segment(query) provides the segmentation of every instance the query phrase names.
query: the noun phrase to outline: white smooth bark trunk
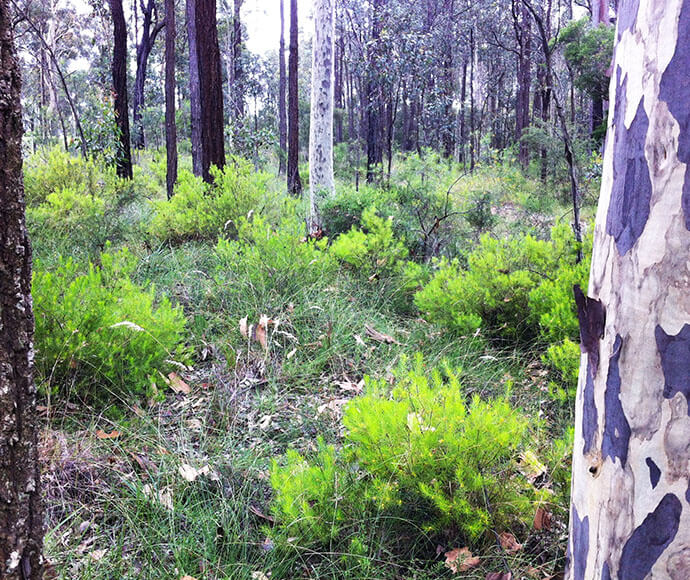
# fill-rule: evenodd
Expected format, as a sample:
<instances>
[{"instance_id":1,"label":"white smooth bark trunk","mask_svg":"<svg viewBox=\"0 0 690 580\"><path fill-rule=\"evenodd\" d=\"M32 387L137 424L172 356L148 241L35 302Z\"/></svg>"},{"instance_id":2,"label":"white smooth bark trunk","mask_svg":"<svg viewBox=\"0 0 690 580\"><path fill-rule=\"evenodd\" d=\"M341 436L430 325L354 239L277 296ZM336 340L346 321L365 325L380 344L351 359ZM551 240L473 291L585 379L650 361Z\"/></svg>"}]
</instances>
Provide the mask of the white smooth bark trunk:
<instances>
[{"instance_id":1,"label":"white smooth bark trunk","mask_svg":"<svg viewBox=\"0 0 690 580\"><path fill-rule=\"evenodd\" d=\"M690 578L690 418L687 405L690 394L690 83L690 0L637 0L620 4L610 97L613 107L606 140L601 195L597 214L589 297L579 296L582 354L577 400L569 550L568 580L664 578L675 580Z\"/></svg>"},{"instance_id":2,"label":"white smooth bark trunk","mask_svg":"<svg viewBox=\"0 0 690 580\"><path fill-rule=\"evenodd\" d=\"M309 156L310 186L310 229L312 234L318 233L322 226L319 209L321 201L324 197L334 194L335 188L333 169L333 118L334 96L334 40L335 0L314 0L313 5L314 27L315 27L313 40Z\"/></svg>"}]
</instances>

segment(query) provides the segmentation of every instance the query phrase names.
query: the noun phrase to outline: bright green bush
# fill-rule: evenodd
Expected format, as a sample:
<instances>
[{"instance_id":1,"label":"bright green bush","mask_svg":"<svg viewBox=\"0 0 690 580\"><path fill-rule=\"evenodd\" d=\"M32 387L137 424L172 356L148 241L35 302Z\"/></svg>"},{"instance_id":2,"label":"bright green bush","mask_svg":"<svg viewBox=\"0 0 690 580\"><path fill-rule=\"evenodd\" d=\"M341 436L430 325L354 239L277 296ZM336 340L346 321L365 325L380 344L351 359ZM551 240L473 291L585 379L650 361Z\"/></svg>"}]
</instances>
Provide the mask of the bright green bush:
<instances>
[{"instance_id":1,"label":"bright green bush","mask_svg":"<svg viewBox=\"0 0 690 580\"><path fill-rule=\"evenodd\" d=\"M75 157L57 148L31 156L26 164L25 177L27 200L27 222L33 245L38 256L47 260L53 254L61 253L94 258L105 248L107 242L117 244L129 239L134 235L143 216L138 203L143 197L152 195L152 182L137 170L134 180L125 180L117 177L113 168L107 167L100 162Z\"/></svg>"},{"instance_id":2,"label":"bright green bush","mask_svg":"<svg viewBox=\"0 0 690 580\"><path fill-rule=\"evenodd\" d=\"M460 535L463 541L478 542L491 528L502 532L531 515L532 502L539 494L518 472L516 460L528 441L528 418L510 407L506 399L483 401L475 395L468 404L457 374L449 368L428 373L419 355L413 366L403 362L397 370L392 388L387 380L367 380L366 394L352 400L345 408L343 422L347 430L342 454L338 455L333 448L322 446L316 458L310 461L293 451L288 452L286 465L273 464L270 479L276 495L274 507L282 532L306 544L339 541L344 545L351 535L371 526L406 526L417 533Z\"/></svg>"},{"instance_id":3,"label":"bright green bush","mask_svg":"<svg viewBox=\"0 0 690 580\"><path fill-rule=\"evenodd\" d=\"M498 240L485 235L476 249L469 254L467 269L462 268L458 261L439 260L437 272L428 284L415 295L415 303L429 321L439 324L459 333L472 333L480 327L487 332L510 338L530 339L536 334L534 326L529 326L529 294L554 268L556 262L550 242L537 240L529 235L511 240Z\"/></svg>"},{"instance_id":4,"label":"bright green bush","mask_svg":"<svg viewBox=\"0 0 690 580\"><path fill-rule=\"evenodd\" d=\"M340 235L331 246L330 251L335 257L349 265L357 271L369 277L397 272L401 269L408 252L403 243L395 239L392 224L392 218L384 219L377 214L376 208L372 206L366 209L362 215L362 223L363 229L353 227L348 233Z\"/></svg>"},{"instance_id":5,"label":"bright green bush","mask_svg":"<svg viewBox=\"0 0 690 580\"><path fill-rule=\"evenodd\" d=\"M174 197L170 200L153 201L154 213L148 232L161 241L180 241L196 239L212 239L223 233L234 233L240 218L245 216L252 210L257 214L266 213L277 206L277 195L269 194L267 185L271 175L263 172L255 172L253 166L248 161L238 158L231 158L222 170L212 167L213 184L207 184L187 171L180 171Z\"/></svg>"},{"instance_id":6,"label":"bright green bush","mask_svg":"<svg viewBox=\"0 0 690 580\"><path fill-rule=\"evenodd\" d=\"M489 334L525 342L538 337L549 342L558 342L567 337L576 339L578 330L572 287L575 283L586 284L589 267L588 259L576 264L576 248L567 224L552 228L551 240L546 241L538 240L529 235L521 236L506 240L498 240L484 235L477 247L467 256L467 268L462 267L459 261L440 260L437 264L437 271L429 283L415 295L415 303L429 320L459 333L471 333L480 328ZM585 256L591 251L591 241L584 248Z\"/></svg>"},{"instance_id":7,"label":"bright green bush","mask_svg":"<svg viewBox=\"0 0 690 580\"><path fill-rule=\"evenodd\" d=\"M146 290L133 283L130 277L136 266L136 261L127 250L116 253L102 253L100 266L90 263L84 272L70 259L61 259L55 271L49 272L42 269L39 261L36 265L32 289L36 322L36 366L38 383L43 391L67 397L74 396L99 404L116 403L121 398L139 397L147 393L153 379L158 379L158 371L164 372L186 356L183 344L185 321L181 308L172 306L166 298L156 300L154 287Z\"/></svg>"}]
</instances>

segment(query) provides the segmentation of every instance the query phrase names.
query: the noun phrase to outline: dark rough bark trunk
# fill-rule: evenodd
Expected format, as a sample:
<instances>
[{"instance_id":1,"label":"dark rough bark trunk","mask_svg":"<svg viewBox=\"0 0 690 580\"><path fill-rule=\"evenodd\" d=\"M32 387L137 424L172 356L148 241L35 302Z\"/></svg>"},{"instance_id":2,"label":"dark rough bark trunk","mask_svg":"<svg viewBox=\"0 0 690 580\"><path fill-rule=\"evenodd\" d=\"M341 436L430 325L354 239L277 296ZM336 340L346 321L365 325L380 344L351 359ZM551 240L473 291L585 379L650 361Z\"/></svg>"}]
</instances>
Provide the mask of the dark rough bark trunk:
<instances>
[{"instance_id":1,"label":"dark rough bark trunk","mask_svg":"<svg viewBox=\"0 0 690 580\"><path fill-rule=\"evenodd\" d=\"M280 0L280 25L281 29L280 33L279 56L279 82L278 103L279 125L279 174L284 176L286 169L287 125L286 102L286 73L285 52L284 29L284 0Z\"/></svg>"},{"instance_id":2,"label":"dark rough bark trunk","mask_svg":"<svg viewBox=\"0 0 690 580\"><path fill-rule=\"evenodd\" d=\"M165 22L166 26L165 41L165 114L166 148L167 165L166 176L166 187L168 199L172 197L174 190L174 185L177 179L178 160L177 145L177 132L175 110L175 47L176 37L175 4L174 0L165 0Z\"/></svg>"},{"instance_id":3,"label":"dark rough bark trunk","mask_svg":"<svg viewBox=\"0 0 690 580\"><path fill-rule=\"evenodd\" d=\"M210 166L214 165L219 168L223 168L225 161L222 80L220 56L217 33L216 8L216 0L188 0L188 31L190 47L190 93L193 99L198 99L198 105L192 104L192 141L193 163L195 174L201 175L205 182L211 182Z\"/></svg>"},{"instance_id":4,"label":"dark rough bark trunk","mask_svg":"<svg viewBox=\"0 0 690 580\"><path fill-rule=\"evenodd\" d=\"M187 32L189 51L189 82L190 104L191 138L193 173L198 176L202 175L202 136L200 75L197 40L196 4L198 0L186 0L186 10Z\"/></svg>"},{"instance_id":5,"label":"dark rough bark trunk","mask_svg":"<svg viewBox=\"0 0 690 580\"><path fill-rule=\"evenodd\" d=\"M142 111L145 100L145 84L147 72L148 59L157 37L164 25L164 21L154 23L153 18L156 12L155 0L148 0L147 4L141 3L141 8L143 15L142 32L141 39L136 49L136 68L132 107L134 131L133 143L136 149L143 149L145 145L145 138L142 117Z\"/></svg>"},{"instance_id":6,"label":"dark rough bark trunk","mask_svg":"<svg viewBox=\"0 0 690 580\"><path fill-rule=\"evenodd\" d=\"M297 0L290 0L291 11L290 16L290 47L288 67L288 148L287 171L287 185L289 193L294 196L300 196L302 192L302 185L299 173L299 108L298 85L298 23Z\"/></svg>"},{"instance_id":7,"label":"dark rough bark trunk","mask_svg":"<svg viewBox=\"0 0 690 580\"><path fill-rule=\"evenodd\" d=\"M6 580L39 579L43 577L43 520L38 450L38 422L36 408L36 391L33 381L33 344L34 322L31 297L31 249L25 225L25 208L22 171L21 142L23 129L20 99L20 74L12 37L10 12L7 0L0 0L0 155L0 285L0 430L0 577Z\"/></svg>"},{"instance_id":8,"label":"dark rough bark trunk","mask_svg":"<svg viewBox=\"0 0 690 580\"><path fill-rule=\"evenodd\" d=\"M109 0L111 9L114 31L114 49L112 63L112 75L114 96L114 105L116 120L120 134L120 144L117 159L117 175L123 178L131 179L133 175L131 156L127 82L127 33L122 4L122 0Z\"/></svg>"},{"instance_id":9,"label":"dark rough bark trunk","mask_svg":"<svg viewBox=\"0 0 690 580\"><path fill-rule=\"evenodd\" d=\"M232 45L233 85L232 89L233 101L233 115L238 120L244 117L245 113L244 94L244 76L242 56L242 30L240 12L243 0L234 0L233 8L233 31L232 36L233 40Z\"/></svg>"},{"instance_id":10,"label":"dark rough bark trunk","mask_svg":"<svg viewBox=\"0 0 690 580\"><path fill-rule=\"evenodd\" d=\"M620 3L612 80L613 99L605 148L601 193L596 220L588 295L577 292L582 352L575 415L569 551L568 580L688 579L690 544L689 402L690 398L690 264L690 101L688 97L688 70L690 66L690 0L643 0Z\"/></svg>"}]
</instances>

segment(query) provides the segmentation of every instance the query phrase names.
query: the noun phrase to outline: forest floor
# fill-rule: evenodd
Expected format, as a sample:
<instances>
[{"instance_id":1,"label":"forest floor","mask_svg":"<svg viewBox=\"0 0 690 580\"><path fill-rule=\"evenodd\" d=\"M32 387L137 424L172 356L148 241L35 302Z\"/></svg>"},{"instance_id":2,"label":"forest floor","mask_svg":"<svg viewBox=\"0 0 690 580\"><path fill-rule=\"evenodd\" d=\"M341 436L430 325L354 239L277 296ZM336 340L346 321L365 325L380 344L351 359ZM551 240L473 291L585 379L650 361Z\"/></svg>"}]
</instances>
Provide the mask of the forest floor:
<instances>
[{"instance_id":1,"label":"forest floor","mask_svg":"<svg viewBox=\"0 0 690 580\"><path fill-rule=\"evenodd\" d=\"M143 394L114 394L106 406L85 395L75 373L71 384L54 384L39 375L42 392L39 409L46 422L40 443L47 522L46 553L52 578L237 579L315 578L385 579L479 578L495 580L561 578L565 562L569 463L568 428L572 418L573 399L553 396L560 379L542 359L547 345L534 336L525 343L482 328L468 335L429 321L408 297L401 308L397 287L380 272L362 274L343 262L301 279L314 260L302 263L292 254L281 257L283 245L260 247L257 256L242 246L230 248L232 268L224 263L216 238L160 241L144 231L151 219L151 200L164 198L159 170L153 161L136 183L146 183L148 193L120 211L129 220L137 218L144 225L118 241L105 220L105 235L115 248L127 246L137 262L130 279L183 307L186 324L186 358L155 375ZM485 507L493 522L474 538L449 518L434 526L413 515L432 509L411 491L400 496L403 502L418 502L402 515L377 508L354 523L335 511L331 528L341 530L324 540L315 524L302 525L314 506L354 502L344 487L331 498L308 498L292 524L275 502L280 489L273 474L291 448L306 458L318 456L327 444L346 450L354 445L342 417L353 401L371 393L374 386L402 384L399 370L421 355L426 369L457 368L464 400L504 398L529 421L529 446L514 450L514 475L535 488L519 518L505 515L511 526L498 523L505 505L491 505L484 487ZM478 222L449 222L442 243L457 250L439 252L461 260L479 246L480 232L501 239L532 233L541 239L567 210L537 181L516 177L516 171L497 164L483 168L452 193L459 221L486 201ZM38 218L31 218L39 269L56 269L63 255L98 262L66 228L60 243L43 239ZM460 169L444 171L425 188L443 201ZM396 170L398 183L409 183L409 173L428 171L428 167L404 166ZM279 191L281 186L273 177L266 182L266 192ZM358 461L344 469L362 480ZM305 207L299 203L288 210L299 216ZM29 162L27 189L34 183ZM51 365L78 363L58 358ZM399 519L401 525L387 525L386 518ZM98 389L99 377L86 379ZM407 413L407 429L415 430ZM345 208L355 194L341 201ZM408 224L409 232L424 230Z\"/></svg>"}]
</instances>

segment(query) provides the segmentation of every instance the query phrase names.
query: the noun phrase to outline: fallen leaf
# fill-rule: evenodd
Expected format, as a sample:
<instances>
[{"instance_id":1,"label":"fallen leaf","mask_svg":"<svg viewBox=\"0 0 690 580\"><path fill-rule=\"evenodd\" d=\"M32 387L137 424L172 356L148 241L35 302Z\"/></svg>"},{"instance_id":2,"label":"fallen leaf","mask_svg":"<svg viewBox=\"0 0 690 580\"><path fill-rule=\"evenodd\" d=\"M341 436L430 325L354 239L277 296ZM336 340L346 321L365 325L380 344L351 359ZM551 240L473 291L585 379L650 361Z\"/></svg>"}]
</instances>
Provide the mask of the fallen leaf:
<instances>
[{"instance_id":1,"label":"fallen leaf","mask_svg":"<svg viewBox=\"0 0 690 580\"><path fill-rule=\"evenodd\" d=\"M258 421L257 426L258 426L260 430L264 431L268 429L271 425L272 421L272 415L265 415Z\"/></svg>"},{"instance_id":2,"label":"fallen leaf","mask_svg":"<svg viewBox=\"0 0 690 580\"><path fill-rule=\"evenodd\" d=\"M289 360L296 354L297 350L296 348L292 350L286 355L287 360Z\"/></svg>"},{"instance_id":3,"label":"fallen leaf","mask_svg":"<svg viewBox=\"0 0 690 580\"><path fill-rule=\"evenodd\" d=\"M188 575L185 575L181 577L180 580L197 580L197 579L193 577Z\"/></svg>"},{"instance_id":4,"label":"fallen leaf","mask_svg":"<svg viewBox=\"0 0 690 580\"><path fill-rule=\"evenodd\" d=\"M168 374L168 383L171 389L176 393L190 394L191 390L190 386L186 383L176 374L176 373L172 372Z\"/></svg>"},{"instance_id":5,"label":"fallen leaf","mask_svg":"<svg viewBox=\"0 0 690 580\"><path fill-rule=\"evenodd\" d=\"M522 544L518 543L514 535L508 532L502 532L499 536L499 540L502 547L505 551L509 553L513 553L518 551L522 549Z\"/></svg>"},{"instance_id":6,"label":"fallen leaf","mask_svg":"<svg viewBox=\"0 0 690 580\"><path fill-rule=\"evenodd\" d=\"M164 507L173 512L173 501L172 492L169 487L165 487L156 493L150 484L146 484L142 489L142 491L146 497L153 499L157 501Z\"/></svg>"},{"instance_id":7,"label":"fallen leaf","mask_svg":"<svg viewBox=\"0 0 690 580\"><path fill-rule=\"evenodd\" d=\"M239 325L239 329L242 335L246 338L248 338L248 317L246 316L240 320Z\"/></svg>"},{"instance_id":8,"label":"fallen leaf","mask_svg":"<svg viewBox=\"0 0 690 580\"><path fill-rule=\"evenodd\" d=\"M262 512L261 511L250 504L248 507L249 511L251 512L258 517L266 520L272 523L275 523L275 518L269 515L267 515Z\"/></svg>"},{"instance_id":9,"label":"fallen leaf","mask_svg":"<svg viewBox=\"0 0 690 580\"><path fill-rule=\"evenodd\" d=\"M255 335L256 339L261 345L264 350L268 349L267 348L267 331L266 327L262 326L261 323L256 327Z\"/></svg>"},{"instance_id":10,"label":"fallen leaf","mask_svg":"<svg viewBox=\"0 0 690 580\"><path fill-rule=\"evenodd\" d=\"M363 390L365 384L363 379L356 383L348 380L336 382L335 383L342 391L347 392L353 392L356 394L360 394Z\"/></svg>"},{"instance_id":11,"label":"fallen leaf","mask_svg":"<svg viewBox=\"0 0 690 580\"><path fill-rule=\"evenodd\" d=\"M485 580L512 580L512 572L493 572L486 575Z\"/></svg>"},{"instance_id":12,"label":"fallen leaf","mask_svg":"<svg viewBox=\"0 0 690 580\"><path fill-rule=\"evenodd\" d=\"M338 399L334 399L328 402L321 405L316 409L319 415L329 411L335 414L339 413L342 406L348 402L349 402L349 399L340 398Z\"/></svg>"},{"instance_id":13,"label":"fallen leaf","mask_svg":"<svg viewBox=\"0 0 690 580\"><path fill-rule=\"evenodd\" d=\"M534 519L533 525L536 530L549 530L551 527L553 518L552 514L543 508L539 507L536 511Z\"/></svg>"},{"instance_id":14,"label":"fallen leaf","mask_svg":"<svg viewBox=\"0 0 690 580\"><path fill-rule=\"evenodd\" d=\"M121 433L115 430L109 433L107 433L104 431L100 429L96 431L96 435L98 439L112 439L120 437Z\"/></svg>"},{"instance_id":15,"label":"fallen leaf","mask_svg":"<svg viewBox=\"0 0 690 580\"><path fill-rule=\"evenodd\" d=\"M90 558L95 561L100 561L106 555L107 551L105 549L101 549L99 550L95 550L89 554Z\"/></svg>"},{"instance_id":16,"label":"fallen leaf","mask_svg":"<svg viewBox=\"0 0 690 580\"><path fill-rule=\"evenodd\" d=\"M378 342L382 342L388 344L401 344L392 337L378 331L368 324L365 324L365 328L367 336L374 340Z\"/></svg>"},{"instance_id":17,"label":"fallen leaf","mask_svg":"<svg viewBox=\"0 0 690 580\"><path fill-rule=\"evenodd\" d=\"M269 580L269 576L267 576L264 572L260 571L255 571L254 573L253 571L251 576L252 580Z\"/></svg>"},{"instance_id":18,"label":"fallen leaf","mask_svg":"<svg viewBox=\"0 0 690 580\"><path fill-rule=\"evenodd\" d=\"M354 336L356 343L362 346L366 347L366 344L361 337L357 334L354 335Z\"/></svg>"},{"instance_id":19,"label":"fallen leaf","mask_svg":"<svg viewBox=\"0 0 690 580\"><path fill-rule=\"evenodd\" d=\"M464 572L480 564L480 558L472 555L472 552L466 547L461 548L456 548L449 551L444 554L446 559L445 564L453 573Z\"/></svg>"}]
</instances>

